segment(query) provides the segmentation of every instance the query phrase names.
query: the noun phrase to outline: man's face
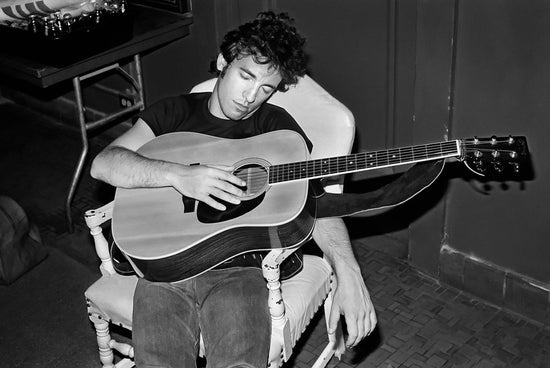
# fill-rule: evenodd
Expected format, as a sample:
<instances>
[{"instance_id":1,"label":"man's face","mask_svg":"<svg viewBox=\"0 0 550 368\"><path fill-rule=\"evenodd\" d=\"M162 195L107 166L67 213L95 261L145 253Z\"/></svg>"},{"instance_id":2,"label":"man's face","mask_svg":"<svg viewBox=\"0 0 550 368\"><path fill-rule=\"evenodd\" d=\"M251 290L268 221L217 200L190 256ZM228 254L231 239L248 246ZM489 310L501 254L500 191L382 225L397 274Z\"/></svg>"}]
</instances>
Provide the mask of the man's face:
<instances>
[{"instance_id":1,"label":"man's face","mask_svg":"<svg viewBox=\"0 0 550 368\"><path fill-rule=\"evenodd\" d=\"M258 109L274 92L282 79L278 71L273 68L270 64L259 64L255 62L253 57L249 55L237 58L228 65L220 54L218 58L218 67L221 71L227 65L225 72L219 77L211 98L209 104L209 110L215 116L223 119L240 120L246 118Z\"/></svg>"}]
</instances>

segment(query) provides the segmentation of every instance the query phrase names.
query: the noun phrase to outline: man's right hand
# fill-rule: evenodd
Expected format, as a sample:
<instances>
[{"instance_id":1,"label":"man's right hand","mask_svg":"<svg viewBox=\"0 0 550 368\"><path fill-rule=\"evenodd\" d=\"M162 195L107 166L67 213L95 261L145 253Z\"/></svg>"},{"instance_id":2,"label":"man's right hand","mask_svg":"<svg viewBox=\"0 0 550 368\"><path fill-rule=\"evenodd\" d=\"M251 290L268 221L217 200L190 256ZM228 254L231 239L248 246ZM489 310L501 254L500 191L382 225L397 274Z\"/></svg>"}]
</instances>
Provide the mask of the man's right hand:
<instances>
[{"instance_id":1,"label":"man's right hand","mask_svg":"<svg viewBox=\"0 0 550 368\"><path fill-rule=\"evenodd\" d=\"M183 195L196 199L205 203L214 208L223 211L227 207L215 200L218 199L234 204L240 204L240 199L244 194L240 187L244 187L246 183L230 173L235 169L230 166L209 166L203 165L189 166L174 164L173 170L171 170L167 177L171 185Z\"/></svg>"}]
</instances>

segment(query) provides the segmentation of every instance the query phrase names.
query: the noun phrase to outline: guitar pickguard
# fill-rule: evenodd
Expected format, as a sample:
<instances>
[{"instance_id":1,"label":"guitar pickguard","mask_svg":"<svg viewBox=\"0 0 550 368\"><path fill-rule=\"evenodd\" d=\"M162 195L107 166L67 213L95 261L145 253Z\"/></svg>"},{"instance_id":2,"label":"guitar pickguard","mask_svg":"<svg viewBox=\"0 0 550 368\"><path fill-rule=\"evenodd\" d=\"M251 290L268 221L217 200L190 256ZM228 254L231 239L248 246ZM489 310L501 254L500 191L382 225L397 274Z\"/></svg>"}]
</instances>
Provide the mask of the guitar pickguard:
<instances>
[{"instance_id":1,"label":"guitar pickguard","mask_svg":"<svg viewBox=\"0 0 550 368\"><path fill-rule=\"evenodd\" d=\"M237 218L251 211L258 206L263 200L265 196L265 191L260 196L247 200L243 201L239 204L236 205L216 198L216 200L226 206L226 210L222 211L216 209L200 201L197 210L197 218L199 222L207 224L222 222Z\"/></svg>"}]
</instances>

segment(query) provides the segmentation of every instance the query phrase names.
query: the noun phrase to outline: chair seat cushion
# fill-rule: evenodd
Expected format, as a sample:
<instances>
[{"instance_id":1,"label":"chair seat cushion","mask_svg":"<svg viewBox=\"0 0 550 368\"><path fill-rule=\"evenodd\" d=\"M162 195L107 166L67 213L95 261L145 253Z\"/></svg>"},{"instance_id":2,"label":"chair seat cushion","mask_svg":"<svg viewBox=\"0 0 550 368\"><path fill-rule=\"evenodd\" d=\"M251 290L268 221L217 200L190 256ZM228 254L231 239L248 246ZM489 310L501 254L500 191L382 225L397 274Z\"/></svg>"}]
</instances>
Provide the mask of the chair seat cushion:
<instances>
[{"instance_id":1,"label":"chair seat cushion","mask_svg":"<svg viewBox=\"0 0 550 368\"><path fill-rule=\"evenodd\" d=\"M304 255L304 263L303 270L291 279L282 282L281 288L286 310L286 315L289 320L291 336L293 345L307 326L309 322L330 291L331 268L325 260L318 256ZM88 304L88 312L94 316L131 330L134 291L137 283L137 276L124 276L116 274L103 276L88 288L85 293Z\"/></svg>"},{"instance_id":2,"label":"chair seat cushion","mask_svg":"<svg viewBox=\"0 0 550 368\"><path fill-rule=\"evenodd\" d=\"M318 256L304 255L304 264L303 269L298 275L288 280L283 281L281 287L282 294L285 305L285 314L289 321L292 343L294 345L324 301L330 291L332 269L324 259Z\"/></svg>"},{"instance_id":3,"label":"chair seat cushion","mask_svg":"<svg viewBox=\"0 0 550 368\"><path fill-rule=\"evenodd\" d=\"M88 313L93 316L109 321L115 324L131 330L132 322L133 302L133 298L138 279L137 276L125 276L117 274L111 275L104 275L88 288L85 293L88 305Z\"/></svg>"}]
</instances>

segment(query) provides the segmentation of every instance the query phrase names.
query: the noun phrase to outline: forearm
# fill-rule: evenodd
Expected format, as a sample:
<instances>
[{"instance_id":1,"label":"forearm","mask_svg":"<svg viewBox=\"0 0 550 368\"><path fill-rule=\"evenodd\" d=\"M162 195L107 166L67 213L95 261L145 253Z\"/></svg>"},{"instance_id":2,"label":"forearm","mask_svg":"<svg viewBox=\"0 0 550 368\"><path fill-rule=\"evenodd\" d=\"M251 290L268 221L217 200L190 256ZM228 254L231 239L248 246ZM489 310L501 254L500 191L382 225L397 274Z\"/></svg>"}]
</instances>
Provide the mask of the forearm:
<instances>
[{"instance_id":1,"label":"forearm","mask_svg":"<svg viewBox=\"0 0 550 368\"><path fill-rule=\"evenodd\" d=\"M348 335L346 342L347 347L356 346L362 339L370 334L375 327L377 322L376 313L366 286L362 277L360 268L353 253L348 233L343 221L338 218L318 219L313 235L316 242L323 251L334 269L336 276L336 288L334 292L334 299L329 319L329 333L334 333L340 316L344 314Z\"/></svg>"},{"instance_id":2,"label":"forearm","mask_svg":"<svg viewBox=\"0 0 550 368\"><path fill-rule=\"evenodd\" d=\"M97 155L92 163L91 172L91 176L97 179L117 187L129 188L146 187L162 187L171 185L169 178L170 172L173 171L175 164L163 161L149 159L123 147L117 146L109 146Z\"/></svg>"},{"instance_id":3,"label":"forearm","mask_svg":"<svg viewBox=\"0 0 550 368\"><path fill-rule=\"evenodd\" d=\"M360 273L360 269L353 252L347 229L342 219L338 218L325 218L318 219L313 233L313 237L325 256L336 272L336 275L342 268Z\"/></svg>"}]
</instances>

